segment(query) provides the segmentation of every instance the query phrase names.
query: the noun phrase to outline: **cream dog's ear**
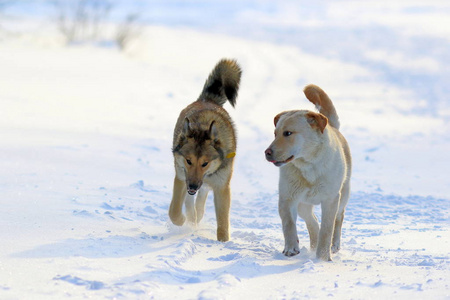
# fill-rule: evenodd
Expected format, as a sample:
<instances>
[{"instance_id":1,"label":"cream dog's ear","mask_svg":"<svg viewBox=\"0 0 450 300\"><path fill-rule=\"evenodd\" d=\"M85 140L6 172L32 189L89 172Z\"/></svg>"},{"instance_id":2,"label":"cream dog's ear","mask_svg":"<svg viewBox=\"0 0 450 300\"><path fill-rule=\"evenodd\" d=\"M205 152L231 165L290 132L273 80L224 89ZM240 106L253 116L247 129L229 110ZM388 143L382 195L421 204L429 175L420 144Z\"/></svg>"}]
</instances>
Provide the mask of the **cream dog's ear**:
<instances>
[{"instance_id":1,"label":"cream dog's ear","mask_svg":"<svg viewBox=\"0 0 450 300\"><path fill-rule=\"evenodd\" d=\"M287 112L282 112L280 113L274 117L274 122L275 128L281 116L285 114Z\"/></svg>"},{"instance_id":2,"label":"cream dog's ear","mask_svg":"<svg viewBox=\"0 0 450 300\"><path fill-rule=\"evenodd\" d=\"M323 133L325 128L328 123L328 118L322 114L320 113L308 112L306 116L308 122L312 128L317 128Z\"/></svg>"}]
</instances>

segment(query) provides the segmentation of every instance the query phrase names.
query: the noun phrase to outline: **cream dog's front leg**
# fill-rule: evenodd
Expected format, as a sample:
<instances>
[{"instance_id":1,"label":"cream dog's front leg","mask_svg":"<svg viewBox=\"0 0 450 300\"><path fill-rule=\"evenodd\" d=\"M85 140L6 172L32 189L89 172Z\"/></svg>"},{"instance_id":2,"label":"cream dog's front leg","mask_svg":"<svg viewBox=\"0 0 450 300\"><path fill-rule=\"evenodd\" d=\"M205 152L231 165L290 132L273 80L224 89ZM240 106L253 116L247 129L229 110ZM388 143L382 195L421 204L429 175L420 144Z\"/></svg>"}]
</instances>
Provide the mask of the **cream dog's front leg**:
<instances>
[{"instance_id":1,"label":"cream dog's front leg","mask_svg":"<svg viewBox=\"0 0 450 300\"><path fill-rule=\"evenodd\" d=\"M300 253L299 244L296 227L297 209L295 204L293 200L289 198L285 199L280 192L279 205L279 212L282 222L282 227L285 240L285 248L284 246L283 254L287 256L292 256L296 255Z\"/></svg>"}]
</instances>

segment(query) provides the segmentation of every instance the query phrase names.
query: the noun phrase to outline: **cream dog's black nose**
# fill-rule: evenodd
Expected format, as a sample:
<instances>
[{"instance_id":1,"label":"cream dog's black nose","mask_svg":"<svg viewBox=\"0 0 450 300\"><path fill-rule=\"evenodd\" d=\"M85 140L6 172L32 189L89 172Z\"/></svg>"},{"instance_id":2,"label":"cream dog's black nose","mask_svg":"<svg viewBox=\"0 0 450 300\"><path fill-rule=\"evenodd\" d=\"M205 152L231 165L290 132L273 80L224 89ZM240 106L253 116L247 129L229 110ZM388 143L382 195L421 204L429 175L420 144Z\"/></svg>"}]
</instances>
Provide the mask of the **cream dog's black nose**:
<instances>
[{"instance_id":1,"label":"cream dog's black nose","mask_svg":"<svg viewBox=\"0 0 450 300\"><path fill-rule=\"evenodd\" d=\"M269 148L265 150L265 155L267 160L271 160L272 158L272 153L273 155L272 149Z\"/></svg>"}]
</instances>

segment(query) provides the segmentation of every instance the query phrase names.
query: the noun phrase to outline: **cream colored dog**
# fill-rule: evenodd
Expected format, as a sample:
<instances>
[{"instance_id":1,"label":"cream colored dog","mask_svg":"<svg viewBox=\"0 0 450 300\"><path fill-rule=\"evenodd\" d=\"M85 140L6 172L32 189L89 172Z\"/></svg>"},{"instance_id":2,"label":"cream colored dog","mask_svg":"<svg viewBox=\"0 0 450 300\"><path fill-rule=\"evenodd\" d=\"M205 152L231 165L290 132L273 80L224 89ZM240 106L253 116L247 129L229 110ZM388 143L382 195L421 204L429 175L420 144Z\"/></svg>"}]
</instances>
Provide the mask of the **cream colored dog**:
<instances>
[{"instance_id":1,"label":"cream colored dog","mask_svg":"<svg viewBox=\"0 0 450 300\"><path fill-rule=\"evenodd\" d=\"M316 251L317 258L327 261L331 261L331 251L336 252L340 249L341 232L345 209L348 202L350 192L351 156L349 147L345 139L339 131L339 119L333 104L324 91L316 85L307 85L304 90L306 96L316 107L320 113L304 110L285 111L277 115L274 119L275 127L275 139L265 152L267 160L280 168L279 187L279 209L285 241L285 247L283 253L287 256L292 256L300 253L296 225L297 213L306 223L310 238L310 248ZM313 212L313 206L321 204L322 214L320 230L317 218Z\"/></svg>"}]
</instances>

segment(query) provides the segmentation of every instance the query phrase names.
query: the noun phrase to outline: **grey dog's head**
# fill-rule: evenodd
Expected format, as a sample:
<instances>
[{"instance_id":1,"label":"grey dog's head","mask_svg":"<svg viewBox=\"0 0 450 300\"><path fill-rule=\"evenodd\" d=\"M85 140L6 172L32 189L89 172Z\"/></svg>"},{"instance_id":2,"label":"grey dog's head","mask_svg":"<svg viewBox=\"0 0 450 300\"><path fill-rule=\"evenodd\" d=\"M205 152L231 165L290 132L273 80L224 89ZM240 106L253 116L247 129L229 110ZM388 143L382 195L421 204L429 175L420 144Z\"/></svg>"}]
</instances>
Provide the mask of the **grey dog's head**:
<instances>
[{"instance_id":1,"label":"grey dog's head","mask_svg":"<svg viewBox=\"0 0 450 300\"><path fill-rule=\"evenodd\" d=\"M188 118L186 118L183 128L179 138L179 142L177 148L173 151L175 158L176 167L185 173L187 190L189 194L194 195L200 188L202 186L204 177L215 172L223 162L218 147L221 143L217 138L217 129L213 120L208 128L200 128L190 122Z\"/></svg>"}]
</instances>

